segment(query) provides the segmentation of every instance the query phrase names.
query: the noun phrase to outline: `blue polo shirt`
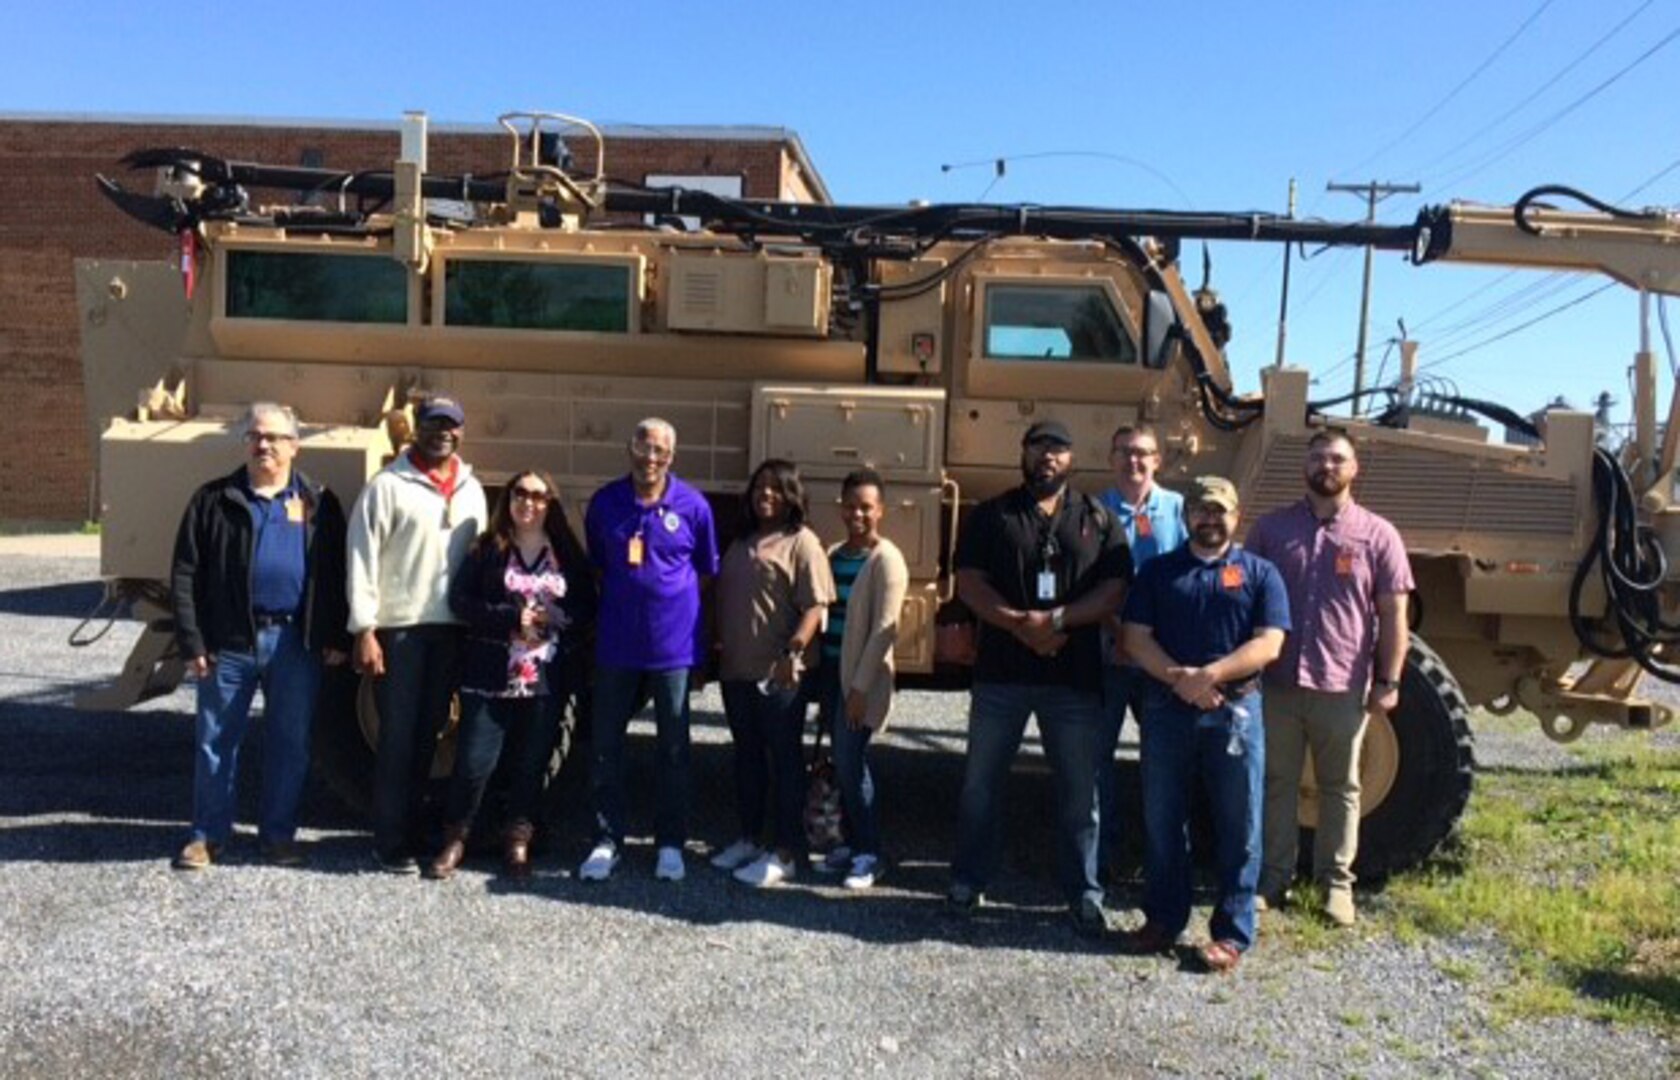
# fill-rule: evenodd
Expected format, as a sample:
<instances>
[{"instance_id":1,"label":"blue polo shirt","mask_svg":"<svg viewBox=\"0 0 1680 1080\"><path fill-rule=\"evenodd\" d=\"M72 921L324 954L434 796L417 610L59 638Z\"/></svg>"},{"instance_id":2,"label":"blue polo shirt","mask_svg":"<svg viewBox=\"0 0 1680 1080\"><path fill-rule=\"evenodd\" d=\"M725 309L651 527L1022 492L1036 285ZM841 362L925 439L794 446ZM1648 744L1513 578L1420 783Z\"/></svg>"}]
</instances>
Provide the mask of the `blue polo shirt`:
<instances>
[{"instance_id":1,"label":"blue polo shirt","mask_svg":"<svg viewBox=\"0 0 1680 1080\"><path fill-rule=\"evenodd\" d=\"M1184 516L1182 495L1153 483L1140 508L1136 508L1123 497L1117 489L1111 488L1101 493L1100 500L1116 517L1125 530L1134 567L1138 569L1158 555L1175 550L1188 542L1188 534Z\"/></svg>"},{"instance_id":2,"label":"blue polo shirt","mask_svg":"<svg viewBox=\"0 0 1680 1080\"><path fill-rule=\"evenodd\" d=\"M1149 562L1138 575L1124 605L1122 622L1151 626L1156 641L1173 661L1197 668L1225 656L1253 638L1260 629L1291 629L1286 587L1275 565L1233 543L1220 558L1208 561L1196 556L1188 544Z\"/></svg>"},{"instance_id":3,"label":"blue polo shirt","mask_svg":"<svg viewBox=\"0 0 1680 1080\"><path fill-rule=\"evenodd\" d=\"M307 576L307 521L309 508L294 474L289 486L272 497L263 497L252 490L247 473L242 490L252 514L253 536L251 560L251 608L254 615L298 615L302 606Z\"/></svg>"},{"instance_id":4,"label":"blue polo shirt","mask_svg":"<svg viewBox=\"0 0 1680 1080\"><path fill-rule=\"evenodd\" d=\"M647 507L638 502L632 480L627 476L603 486L590 500L584 524L589 555L602 576L597 628L597 660L602 666L646 670L669 670L696 666L707 656L707 643L701 640L699 578L717 574L719 560L712 512L703 494L672 475L662 499ZM632 565L631 555L634 546L641 548L640 565Z\"/></svg>"}]
</instances>

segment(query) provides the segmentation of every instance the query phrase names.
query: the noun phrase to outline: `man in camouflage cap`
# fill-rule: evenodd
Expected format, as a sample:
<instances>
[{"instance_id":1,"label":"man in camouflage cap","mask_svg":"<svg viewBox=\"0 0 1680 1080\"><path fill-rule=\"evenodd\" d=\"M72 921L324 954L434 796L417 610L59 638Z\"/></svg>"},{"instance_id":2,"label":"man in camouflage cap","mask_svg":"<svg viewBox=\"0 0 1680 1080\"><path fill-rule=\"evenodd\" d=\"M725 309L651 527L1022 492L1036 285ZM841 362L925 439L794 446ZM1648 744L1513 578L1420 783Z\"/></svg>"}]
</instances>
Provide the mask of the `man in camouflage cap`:
<instances>
[{"instance_id":1,"label":"man in camouflage cap","mask_svg":"<svg viewBox=\"0 0 1680 1080\"><path fill-rule=\"evenodd\" d=\"M1172 948L1186 928L1191 908L1190 820L1192 791L1199 776L1208 795L1215 837L1216 899L1210 926L1211 941L1200 949L1201 960L1211 971L1233 970L1255 939L1255 896L1261 862L1261 811L1264 782L1264 749L1259 672L1278 657L1290 624L1285 586L1275 567L1232 542L1239 516L1239 498L1232 482L1220 477L1199 477L1184 496L1190 542L1145 564L1127 599L1122 616L1125 645L1134 662L1151 677L1140 729L1145 828L1145 926L1133 937L1136 950L1154 953Z\"/></svg>"}]
</instances>

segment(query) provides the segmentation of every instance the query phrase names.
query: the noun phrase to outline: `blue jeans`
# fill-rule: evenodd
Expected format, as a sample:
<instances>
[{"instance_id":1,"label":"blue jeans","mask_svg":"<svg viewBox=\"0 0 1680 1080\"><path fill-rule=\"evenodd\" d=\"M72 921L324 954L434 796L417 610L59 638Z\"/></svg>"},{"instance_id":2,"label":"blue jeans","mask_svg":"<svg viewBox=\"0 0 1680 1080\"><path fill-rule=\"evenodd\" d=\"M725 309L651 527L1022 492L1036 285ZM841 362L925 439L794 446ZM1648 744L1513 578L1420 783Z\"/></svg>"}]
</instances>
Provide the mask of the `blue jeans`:
<instances>
[{"instance_id":1,"label":"blue jeans","mask_svg":"<svg viewBox=\"0 0 1680 1080\"><path fill-rule=\"evenodd\" d=\"M762 837L767 797L774 786L773 844L776 850L800 853L807 848L802 820L807 787L802 748L806 701L799 687L763 692L753 680L725 680L722 684L723 701L732 736L737 807L741 824L741 837L758 843Z\"/></svg>"},{"instance_id":2,"label":"blue jeans","mask_svg":"<svg viewBox=\"0 0 1680 1080\"><path fill-rule=\"evenodd\" d=\"M1255 933L1254 899L1261 865L1261 815L1264 784L1264 742L1261 697L1257 691L1204 714L1178 700L1166 686L1151 685L1141 728L1141 762L1146 834L1144 913L1148 924L1175 936L1187 927L1192 903L1192 874L1189 829L1192 791L1198 776L1209 799L1215 842L1216 901L1209 926L1212 939L1232 941L1241 951L1252 946Z\"/></svg>"},{"instance_id":3,"label":"blue jeans","mask_svg":"<svg viewBox=\"0 0 1680 1080\"><path fill-rule=\"evenodd\" d=\"M1001 797L1029 715L1035 715L1052 774L1057 810L1057 854L1059 882L1070 905L1087 898L1100 902L1103 896L1096 869L1098 823L1094 795L1094 767L1102 723L1100 694L1065 687L977 682L972 689L964 780L959 805L957 853L952 866L953 880L982 891L994 873L1000 847L999 824Z\"/></svg>"},{"instance_id":4,"label":"blue jeans","mask_svg":"<svg viewBox=\"0 0 1680 1080\"><path fill-rule=\"evenodd\" d=\"M1103 671L1103 728L1096 758L1096 789L1100 824L1099 847L1099 870L1108 874L1116 864L1121 845L1122 825L1115 758L1126 713L1130 711L1135 723L1141 722L1144 693L1151 679L1139 667L1104 664Z\"/></svg>"},{"instance_id":5,"label":"blue jeans","mask_svg":"<svg viewBox=\"0 0 1680 1080\"><path fill-rule=\"evenodd\" d=\"M398 855L419 846L420 816L438 737L448 723L450 700L458 685L461 660L461 629L453 624L431 624L377 630L384 657L385 675L375 680L374 692L380 720L376 754L373 834L376 850L388 856Z\"/></svg>"},{"instance_id":6,"label":"blue jeans","mask_svg":"<svg viewBox=\"0 0 1680 1080\"><path fill-rule=\"evenodd\" d=\"M632 716L650 696L654 706L657 735L657 759L656 844L661 847L681 847L687 839L690 742L687 668L651 671L597 665L594 674L591 791L597 842L607 840L621 845L626 831L625 750L627 729Z\"/></svg>"},{"instance_id":7,"label":"blue jeans","mask_svg":"<svg viewBox=\"0 0 1680 1080\"><path fill-rule=\"evenodd\" d=\"M470 828L478 813L487 786L510 739L512 744L508 765L507 822L537 820L543 781L558 728L558 696L515 698L462 693L463 717L445 816L446 823Z\"/></svg>"},{"instance_id":8,"label":"blue jeans","mask_svg":"<svg viewBox=\"0 0 1680 1080\"><path fill-rule=\"evenodd\" d=\"M837 784L841 794L845 834L853 855L879 855L880 847L876 807L876 791L866 755L874 730L866 726L855 730L848 726L845 715L845 691L840 682L838 657L831 661L825 658L824 665L818 669L817 692L822 711L819 721L828 725Z\"/></svg>"},{"instance_id":9,"label":"blue jeans","mask_svg":"<svg viewBox=\"0 0 1680 1080\"><path fill-rule=\"evenodd\" d=\"M298 809L309 766L310 731L321 680L321 661L305 649L301 629L294 622L259 630L254 653L221 652L209 674L198 682L192 838L225 844L233 828L239 750L248 726L250 707L259 685L264 695L264 751L259 839L266 844L293 840Z\"/></svg>"}]
</instances>

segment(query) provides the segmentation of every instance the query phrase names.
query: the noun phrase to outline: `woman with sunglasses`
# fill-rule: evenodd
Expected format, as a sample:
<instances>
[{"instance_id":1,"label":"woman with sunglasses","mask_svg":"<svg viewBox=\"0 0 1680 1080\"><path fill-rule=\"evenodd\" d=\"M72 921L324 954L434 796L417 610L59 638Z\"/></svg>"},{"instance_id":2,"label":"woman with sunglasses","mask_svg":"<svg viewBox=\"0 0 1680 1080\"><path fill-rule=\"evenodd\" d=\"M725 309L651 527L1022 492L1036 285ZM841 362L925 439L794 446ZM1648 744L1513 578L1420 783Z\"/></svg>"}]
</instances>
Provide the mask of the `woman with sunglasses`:
<instances>
[{"instance_id":1,"label":"woman with sunglasses","mask_svg":"<svg viewBox=\"0 0 1680 1080\"><path fill-rule=\"evenodd\" d=\"M487 531L479 537L449 589L453 611L467 623L460 737L446 806L444 844L428 869L428 876L446 880L458 869L487 785L507 749L509 784L503 840L506 872L517 879L529 875L529 850L564 693L561 658L593 611L594 583L583 549L570 529L552 481L543 473L527 470L512 477L501 493Z\"/></svg>"},{"instance_id":2,"label":"woman with sunglasses","mask_svg":"<svg viewBox=\"0 0 1680 1080\"><path fill-rule=\"evenodd\" d=\"M711 860L716 868L732 871L740 882L759 888L776 886L793 876L806 846L802 818L806 789L802 744L806 701L799 689L807 655L821 630L825 609L835 598L835 588L823 545L806 523L807 501L796 466L782 459L767 459L754 470L745 499L742 533L722 559L716 588L723 698L734 746L737 804L741 827L740 837ZM760 848L767 798L774 789L771 851Z\"/></svg>"}]
</instances>

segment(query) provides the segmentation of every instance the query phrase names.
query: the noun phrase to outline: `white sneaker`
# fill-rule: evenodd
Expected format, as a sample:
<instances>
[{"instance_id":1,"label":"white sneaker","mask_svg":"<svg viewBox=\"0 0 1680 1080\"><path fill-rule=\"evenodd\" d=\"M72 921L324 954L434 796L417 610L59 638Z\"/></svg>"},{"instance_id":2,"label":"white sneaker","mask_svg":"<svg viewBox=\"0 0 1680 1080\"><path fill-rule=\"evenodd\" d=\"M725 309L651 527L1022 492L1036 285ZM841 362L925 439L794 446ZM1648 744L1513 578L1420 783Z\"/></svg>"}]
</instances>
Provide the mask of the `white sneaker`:
<instances>
[{"instance_id":1,"label":"white sneaker","mask_svg":"<svg viewBox=\"0 0 1680 1080\"><path fill-rule=\"evenodd\" d=\"M682 881L685 876L685 867L683 853L680 848L669 846L658 848L656 862L655 877L660 880L674 882Z\"/></svg>"},{"instance_id":2,"label":"white sneaker","mask_svg":"<svg viewBox=\"0 0 1680 1080\"><path fill-rule=\"evenodd\" d=\"M795 874L795 868L792 862L784 862L776 856L774 852L766 852L757 860L736 870L733 875L735 880L755 888L770 888L778 886L793 878Z\"/></svg>"},{"instance_id":3,"label":"white sneaker","mask_svg":"<svg viewBox=\"0 0 1680 1080\"><path fill-rule=\"evenodd\" d=\"M734 871L759 859L765 853L758 845L747 839L738 839L710 859L710 865L719 870Z\"/></svg>"},{"instance_id":4,"label":"white sneaker","mask_svg":"<svg viewBox=\"0 0 1680 1080\"><path fill-rule=\"evenodd\" d=\"M845 888L851 890L865 890L873 888L880 870L879 860L877 856L866 854L859 854L851 863L849 871L843 882Z\"/></svg>"},{"instance_id":5,"label":"white sneaker","mask_svg":"<svg viewBox=\"0 0 1680 1080\"><path fill-rule=\"evenodd\" d=\"M610 841L602 841L593 848L578 870L578 875L581 880L598 882L607 880L615 869L620 857L616 845Z\"/></svg>"},{"instance_id":6,"label":"white sneaker","mask_svg":"<svg viewBox=\"0 0 1680 1080\"><path fill-rule=\"evenodd\" d=\"M848 872L852 864L853 858L852 850L847 846L842 845L834 848L821 860L814 867L818 873L829 875L838 875Z\"/></svg>"}]
</instances>

